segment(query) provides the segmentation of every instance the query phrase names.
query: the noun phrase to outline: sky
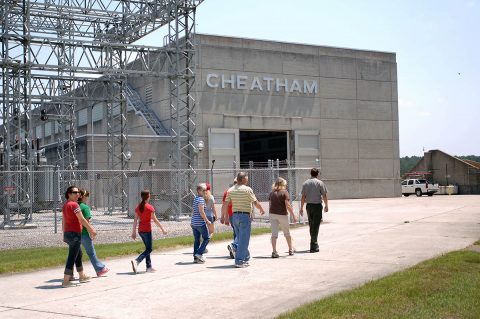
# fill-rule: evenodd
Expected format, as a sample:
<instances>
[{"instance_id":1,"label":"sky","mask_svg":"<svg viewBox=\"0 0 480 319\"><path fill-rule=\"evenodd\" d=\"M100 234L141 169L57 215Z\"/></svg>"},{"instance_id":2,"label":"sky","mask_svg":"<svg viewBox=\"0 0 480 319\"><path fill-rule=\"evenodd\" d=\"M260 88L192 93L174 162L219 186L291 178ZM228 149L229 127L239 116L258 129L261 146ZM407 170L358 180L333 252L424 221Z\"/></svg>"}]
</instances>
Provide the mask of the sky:
<instances>
[{"instance_id":1,"label":"sky","mask_svg":"<svg viewBox=\"0 0 480 319\"><path fill-rule=\"evenodd\" d=\"M480 155L480 36L480 0L402 0L339 0L335 1L317 0L244 0L240 1L218 0L205 0L197 9L196 32L200 33L299 43L391 52L396 52L399 108L400 146L400 156L423 155L423 150L440 149L452 155Z\"/></svg>"}]
</instances>

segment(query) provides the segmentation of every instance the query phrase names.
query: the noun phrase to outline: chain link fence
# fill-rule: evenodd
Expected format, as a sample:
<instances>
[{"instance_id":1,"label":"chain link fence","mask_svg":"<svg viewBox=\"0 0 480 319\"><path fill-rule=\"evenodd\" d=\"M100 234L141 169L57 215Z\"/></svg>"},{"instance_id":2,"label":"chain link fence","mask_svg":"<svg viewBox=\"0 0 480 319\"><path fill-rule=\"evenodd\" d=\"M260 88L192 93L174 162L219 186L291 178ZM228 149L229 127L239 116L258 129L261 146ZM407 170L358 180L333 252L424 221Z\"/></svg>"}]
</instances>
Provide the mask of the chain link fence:
<instances>
[{"instance_id":1,"label":"chain link fence","mask_svg":"<svg viewBox=\"0 0 480 319\"><path fill-rule=\"evenodd\" d=\"M212 193L215 197L217 214L221 215L221 205L224 192L233 183L233 179L240 170L228 169L209 169L190 171L168 170L168 169L128 171L59 171L55 167L45 166L34 172L0 172L0 216L3 220L0 227L0 250L14 248L56 246L62 245L62 208L65 198L66 188L71 185L86 189L91 193L87 204L92 208L92 224L98 232L97 242L129 242L133 223L134 210L140 199L140 192L148 188L152 194L150 202L155 208L157 216L167 229L169 237L191 235L190 221L193 201L196 185L189 185L187 181L194 180L198 183L207 182L212 185ZM268 212L268 195L275 179L280 176L288 180L288 189L292 197L294 209L298 212L300 186L309 175L310 168L294 168L272 165L266 168L250 168L241 170L249 174L249 183L264 208ZM268 216L261 216L257 210L252 227L268 227ZM178 173L184 182L179 188L181 196L177 193L172 181ZM230 231L230 227L216 223L217 232ZM154 228L154 234L157 238L164 237ZM172 205L181 198L181 205ZM180 211L171 208L181 207Z\"/></svg>"}]
</instances>

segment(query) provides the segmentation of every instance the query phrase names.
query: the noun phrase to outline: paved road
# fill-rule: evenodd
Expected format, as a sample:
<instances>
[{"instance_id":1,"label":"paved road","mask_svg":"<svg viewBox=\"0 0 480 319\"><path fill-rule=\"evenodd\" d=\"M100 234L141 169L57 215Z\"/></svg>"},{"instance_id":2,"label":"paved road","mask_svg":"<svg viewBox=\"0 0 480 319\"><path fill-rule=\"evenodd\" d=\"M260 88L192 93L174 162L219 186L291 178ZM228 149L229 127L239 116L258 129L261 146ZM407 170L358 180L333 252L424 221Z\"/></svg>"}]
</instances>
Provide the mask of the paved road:
<instances>
[{"instance_id":1,"label":"paved road","mask_svg":"<svg viewBox=\"0 0 480 319\"><path fill-rule=\"evenodd\" d=\"M384 199L334 200L330 204L330 211L321 227L320 253L312 254L306 252L309 241L308 228L304 227L291 231L298 253L294 256L288 256L284 238L279 239L280 259L270 259L269 235L255 236L251 242L252 261L250 268L236 269L227 257L225 243L211 244L205 265L193 264L189 248L166 252L156 252L151 259L158 272L132 275L128 257L107 261L111 271L108 277L94 279L90 282L74 288L64 289L59 288L63 271L62 267L23 274L0 277L0 318L9 318L170 318L269 318L309 301L360 285L365 282L405 268L445 252L464 248L480 238L480 196L436 196ZM88 263L87 271L94 273Z\"/></svg>"}]
</instances>

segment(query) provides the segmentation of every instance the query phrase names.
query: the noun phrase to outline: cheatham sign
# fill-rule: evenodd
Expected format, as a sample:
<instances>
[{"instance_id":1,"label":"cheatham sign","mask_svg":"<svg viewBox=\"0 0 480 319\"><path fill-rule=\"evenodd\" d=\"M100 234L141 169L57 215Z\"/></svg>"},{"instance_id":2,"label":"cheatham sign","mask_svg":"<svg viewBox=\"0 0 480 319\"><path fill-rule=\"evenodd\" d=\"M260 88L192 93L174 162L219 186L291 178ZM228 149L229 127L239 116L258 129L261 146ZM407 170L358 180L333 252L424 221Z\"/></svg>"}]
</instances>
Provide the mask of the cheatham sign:
<instances>
[{"instance_id":1,"label":"cheatham sign","mask_svg":"<svg viewBox=\"0 0 480 319\"><path fill-rule=\"evenodd\" d=\"M251 76L240 74L232 74L228 75L215 73L209 73L206 77L206 83L209 88L220 88L224 89L227 88L239 90L243 90L272 91L290 93L317 94L318 90L318 84L316 80L305 80L281 78L275 78L271 76Z\"/></svg>"}]
</instances>

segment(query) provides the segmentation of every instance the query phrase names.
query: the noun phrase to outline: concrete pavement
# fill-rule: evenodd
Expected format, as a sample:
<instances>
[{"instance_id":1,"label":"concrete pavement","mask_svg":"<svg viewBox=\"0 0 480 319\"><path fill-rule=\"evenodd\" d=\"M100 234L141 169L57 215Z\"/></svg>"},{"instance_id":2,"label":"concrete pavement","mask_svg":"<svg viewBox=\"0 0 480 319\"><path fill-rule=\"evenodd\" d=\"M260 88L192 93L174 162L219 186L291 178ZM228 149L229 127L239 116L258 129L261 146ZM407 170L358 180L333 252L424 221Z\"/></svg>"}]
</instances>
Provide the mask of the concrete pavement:
<instances>
[{"instance_id":1,"label":"concrete pavement","mask_svg":"<svg viewBox=\"0 0 480 319\"><path fill-rule=\"evenodd\" d=\"M320 253L311 254L306 251L309 246L308 226L293 230L292 235L298 252L293 256L288 256L286 243L281 234L278 242L281 259L270 259L271 249L268 235L252 237L250 248L252 258L250 267L243 269L233 268L233 261L227 258L226 243L210 244L205 265L192 264L191 248L164 252L153 252L152 261L157 273L144 273L144 263L139 268L143 271L137 275L132 274L129 258L106 260L111 270L108 276L103 278L93 278L90 282L74 288L60 289L63 267L21 274L0 277L0 318L65 318L69 317L102 318L270 318L312 300L354 287L446 252L464 248L480 238L480 196L438 196L417 198L412 196L408 198L336 200L330 202L330 211L326 216L320 230ZM89 261L86 265L87 272L93 274Z\"/></svg>"}]
</instances>

